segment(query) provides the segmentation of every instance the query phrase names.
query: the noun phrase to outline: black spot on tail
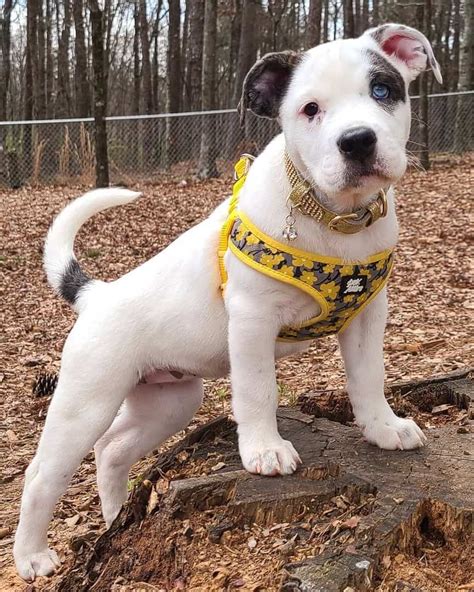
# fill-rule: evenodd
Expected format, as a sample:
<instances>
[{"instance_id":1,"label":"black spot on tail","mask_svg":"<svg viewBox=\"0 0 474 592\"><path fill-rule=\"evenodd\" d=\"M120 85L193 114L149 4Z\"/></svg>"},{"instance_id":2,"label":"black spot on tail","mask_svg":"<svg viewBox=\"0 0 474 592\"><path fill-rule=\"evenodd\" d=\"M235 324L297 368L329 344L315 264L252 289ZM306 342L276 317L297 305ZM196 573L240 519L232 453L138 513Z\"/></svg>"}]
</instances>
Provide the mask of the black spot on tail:
<instances>
[{"instance_id":1,"label":"black spot on tail","mask_svg":"<svg viewBox=\"0 0 474 592\"><path fill-rule=\"evenodd\" d=\"M61 296L69 303L73 305L76 301L79 293L82 288L92 280L81 270L77 259L71 259L66 268L63 275L59 289Z\"/></svg>"}]
</instances>

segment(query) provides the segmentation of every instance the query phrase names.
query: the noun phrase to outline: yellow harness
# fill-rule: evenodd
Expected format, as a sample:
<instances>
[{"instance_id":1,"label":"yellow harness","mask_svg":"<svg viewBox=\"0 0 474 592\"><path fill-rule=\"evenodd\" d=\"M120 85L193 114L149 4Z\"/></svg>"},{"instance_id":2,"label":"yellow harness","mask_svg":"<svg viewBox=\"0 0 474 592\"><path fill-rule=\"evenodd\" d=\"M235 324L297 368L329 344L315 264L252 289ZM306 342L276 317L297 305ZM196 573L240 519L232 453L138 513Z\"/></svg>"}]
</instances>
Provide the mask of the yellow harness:
<instances>
[{"instance_id":1,"label":"yellow harness","mask_svg":"<svg viewBox=\"0 0 474 592\"><path fill-rule=\"evenodd\" d=\"M352 321L375 297L385 285L391 273L393 262L393 250L387 250L370 257L363 262L347 262L341 259L319 255L300 250L277 241L259 230L237 206L239 193L245 181L250 163L248 157L244 156L235 165L236 180L229 206L229 215L222 228L219 244L218 257L223 290L227 281L227 274L224 262L224 255L228 249L245 264L266 275L283 282L297 287L313 297L321 309L320 314L295 327L282 327L277 340L289 342L313 339L345 330Z\"/></svg>"}]
</instances>

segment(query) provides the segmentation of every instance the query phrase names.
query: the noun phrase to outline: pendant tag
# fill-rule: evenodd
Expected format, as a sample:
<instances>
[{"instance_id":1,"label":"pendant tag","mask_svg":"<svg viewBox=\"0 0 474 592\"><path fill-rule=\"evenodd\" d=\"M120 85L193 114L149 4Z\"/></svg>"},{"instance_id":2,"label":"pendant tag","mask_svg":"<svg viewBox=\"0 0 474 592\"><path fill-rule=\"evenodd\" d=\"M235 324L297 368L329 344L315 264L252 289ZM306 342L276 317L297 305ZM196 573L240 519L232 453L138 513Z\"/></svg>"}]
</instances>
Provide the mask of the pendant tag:
<instances>
[{"instance_id":1,"label":"pendant tag","mask_svg":"<svg viewBox=\"0 0 474 592\"><path fill-rule=\"evenodd\" d=\"M296 220L292 213L292 208L290 208L290 212L286 218L286 225L282 232L282 236L288 241L292 241L296 239L298 235L296 228Z\"/></svg>"}]
</instances>

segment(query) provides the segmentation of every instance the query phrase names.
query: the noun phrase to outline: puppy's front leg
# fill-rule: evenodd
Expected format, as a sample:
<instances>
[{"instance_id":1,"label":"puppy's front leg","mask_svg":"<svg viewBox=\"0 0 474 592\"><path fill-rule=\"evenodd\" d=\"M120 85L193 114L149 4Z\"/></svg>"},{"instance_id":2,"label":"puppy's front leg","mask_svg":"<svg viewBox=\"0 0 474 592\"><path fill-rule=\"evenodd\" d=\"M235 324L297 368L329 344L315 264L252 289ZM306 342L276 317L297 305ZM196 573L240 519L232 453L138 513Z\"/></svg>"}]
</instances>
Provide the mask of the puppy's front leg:
<instances>
[{"instance_id":1,"label":"puppy's front leg","mask_svg":"<svg viewBox=\"0 0 474 592\"><path fill-rule=\"evenodd\" d=\"M384 397L384 377L383 338L387 315L387 302L386 293L384 289L354 320L345 331L339 334L339 343L345 366L348 391L356 421L368 441L384 449L411 449L423 446L427 438L414 421L397 417Z\"/></svg>"},{"instance_id":2,"label":"puppy's front leg","mask_svg":"<svg viewBox=\"0 0 474 592\"><path fill-rule=\"evenodd\" d=\"M276 417L276 411L278 403L278 391L275 373L275 343L278 332L278 314L270 308L265 308L257 298L248 296L240 290L235 294L235 289L226 302L229 315L229 347L233 396L233 409L235 418L238 424L239 450L244 467L250 472L269 476L290 474L294 472L301 460L291 442L283 439L278 432Z\"/></svg>"}]
</instances>

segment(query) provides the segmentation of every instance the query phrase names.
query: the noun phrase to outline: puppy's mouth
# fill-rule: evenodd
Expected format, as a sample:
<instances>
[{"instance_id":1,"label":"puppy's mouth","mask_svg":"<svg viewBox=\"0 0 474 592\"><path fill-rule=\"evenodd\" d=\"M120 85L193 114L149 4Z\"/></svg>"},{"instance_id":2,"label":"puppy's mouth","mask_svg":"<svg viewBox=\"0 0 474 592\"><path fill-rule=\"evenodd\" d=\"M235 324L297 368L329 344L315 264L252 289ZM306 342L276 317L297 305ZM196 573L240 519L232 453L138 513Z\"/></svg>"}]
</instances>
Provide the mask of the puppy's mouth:
<instances>
[{"instance_id":1,"label":"puppy's mouth","mask_svg":"<svg viewBox=\"0 0 474 592\"><path fill-rule=\"evenodd\" d=\"M379 184L382 186L388 184L393 180L384 167L380 163L366 164L361 163L359 164L353 164L347 168L344 174L344 182L343 182L345 189L351 189L363 188Z\"/></svg>"}]
</instances>

